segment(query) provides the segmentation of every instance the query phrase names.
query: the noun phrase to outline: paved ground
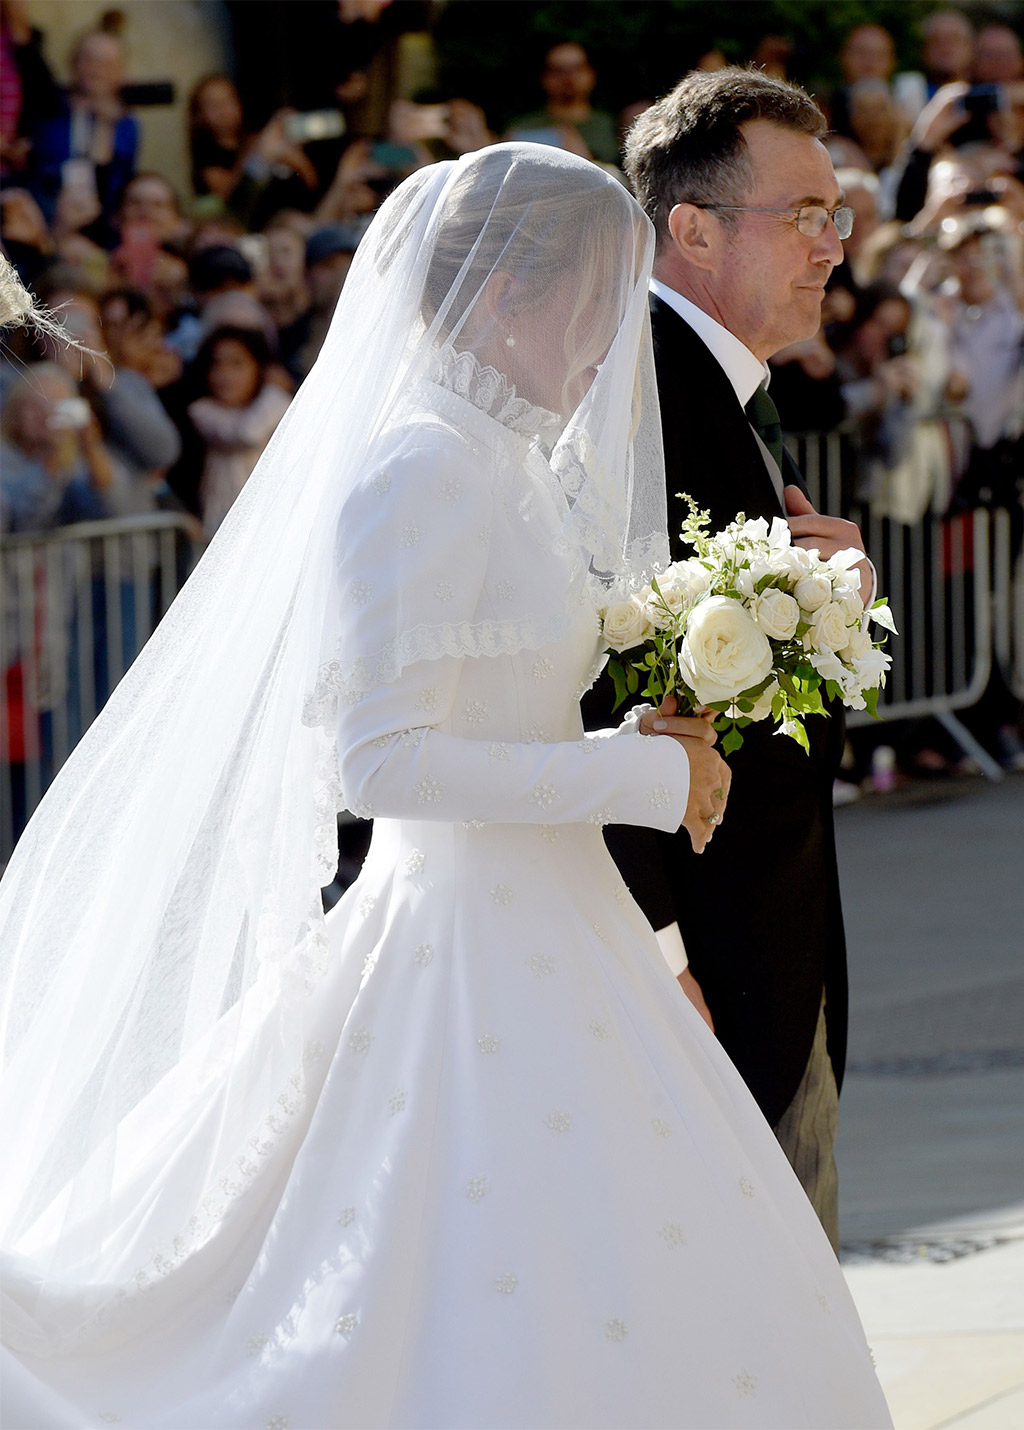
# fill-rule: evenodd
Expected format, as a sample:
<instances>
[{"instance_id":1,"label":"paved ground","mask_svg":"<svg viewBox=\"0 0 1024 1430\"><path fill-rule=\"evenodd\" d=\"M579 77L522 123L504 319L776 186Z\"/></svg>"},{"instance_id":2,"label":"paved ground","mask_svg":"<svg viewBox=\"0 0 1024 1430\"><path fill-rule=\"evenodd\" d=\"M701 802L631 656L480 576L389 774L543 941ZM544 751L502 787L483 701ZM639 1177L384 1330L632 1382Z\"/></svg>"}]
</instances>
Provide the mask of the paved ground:
<instances>
[{"instance_id":1,"label":"paved ground","mask_svg":"<svg viewBox=\"0 0 1024 1430\"><path fill-rule=\"evenodd\" d=\"M867 1330L898 1430L1024 1430L1024 776L1014 776L995 786L979 780L953 782L863 801L838 811L837 820L851 965L851 1068L843 1096L839 1159L845 1268Z\"/></svg>"}]
</instances>

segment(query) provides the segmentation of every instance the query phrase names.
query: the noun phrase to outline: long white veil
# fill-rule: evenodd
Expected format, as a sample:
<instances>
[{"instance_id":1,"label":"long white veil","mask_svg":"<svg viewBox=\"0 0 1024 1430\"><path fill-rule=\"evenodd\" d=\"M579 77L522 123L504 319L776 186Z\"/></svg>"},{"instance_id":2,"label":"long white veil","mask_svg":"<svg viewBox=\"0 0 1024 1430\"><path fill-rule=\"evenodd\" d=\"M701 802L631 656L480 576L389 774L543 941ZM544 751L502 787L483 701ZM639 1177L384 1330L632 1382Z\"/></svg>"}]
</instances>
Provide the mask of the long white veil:
<instances>
[{"instance_id":1,"label":"long white veil","mask_svg":"<svg viewBox=\"0 0 1024 1430\"><path fill-rule=\"evenodd\" d=\"M417 412L431 383L462 390L510 423L541 406L552 416L532 448L549 473L553 526L505 501L502 520L567 555L576 582L641 584L667 557L660 429L646 309L654 231L622 186L591 164L538 145L502 145L418 172L389 198L360 246L323 351L209 550L149 643L63 769L28 826L0 886L0 1149L0 1234L4 1339L34 1356L82 1349L158 1313L168 1284L229 1253L240 1203L261 1201L304 1128L324 1074L316 1033L317 991L328 965L319 889L335 875L339 790L331 711L417 659L510 652L562 638L571 615L520 580L499 619L448 625L397 604L371 626L360 621L361 594L340 587L338 550L360 538L346 523L346 502L363 484L382 479L373 456L384 433Z\"/></svg>"}]
</instances>

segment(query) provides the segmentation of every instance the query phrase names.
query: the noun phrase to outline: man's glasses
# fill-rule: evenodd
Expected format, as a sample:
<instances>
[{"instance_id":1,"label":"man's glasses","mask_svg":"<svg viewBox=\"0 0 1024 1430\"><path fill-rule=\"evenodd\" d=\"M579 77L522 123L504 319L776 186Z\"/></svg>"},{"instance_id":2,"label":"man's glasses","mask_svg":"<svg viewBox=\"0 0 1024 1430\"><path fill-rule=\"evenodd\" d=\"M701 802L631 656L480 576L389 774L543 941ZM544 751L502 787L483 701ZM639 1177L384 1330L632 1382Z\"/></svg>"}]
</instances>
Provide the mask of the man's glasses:
<instances>
[{"instance_id":1,"label":"man's glasses","mask_svg":"<svg viewBox=\"0 0 1024 1430\"><path fill-rule=\"evenodd\" d=\"M833 219L838 236L842 240L849 238L853 228L855 215L853 208L842 206L831 210L821 206L808 206L795 209L762 208L712 203L708 204L694 204L694 207L711 210L770 213L793 216L797 228L804 236L816 238L823 234L829 217Z\"/></svg>"}]
</instances>

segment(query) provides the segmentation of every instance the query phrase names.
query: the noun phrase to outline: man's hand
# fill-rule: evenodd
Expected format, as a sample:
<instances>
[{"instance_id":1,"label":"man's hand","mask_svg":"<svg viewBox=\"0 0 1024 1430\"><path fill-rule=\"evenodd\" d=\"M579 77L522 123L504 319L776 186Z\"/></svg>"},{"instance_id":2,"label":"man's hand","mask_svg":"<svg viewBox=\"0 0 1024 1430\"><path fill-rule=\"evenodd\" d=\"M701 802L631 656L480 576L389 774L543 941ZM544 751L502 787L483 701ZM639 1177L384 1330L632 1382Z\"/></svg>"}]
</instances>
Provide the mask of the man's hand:
<instances>
[{"instance_id":1,"label":"man's hand","mask_svg":"<svg viewBox=\"0 0 1024 1430\"><path fill-rule=\"evenodd\" d=\"M690 766L689 796L682 824L689 834L695 852L701 853L724 816L732 776L729 767L713 748L718 736L711 725L715 713L697 717L681 717L674 714L678 706L674 697L667 697L657 712L647 710L641 718L640 729L643 734L667 735L680 741L686 751Z\"/></svg>"},{"instance_id":2,"label":"man's hand","mask_svg":"<svg viewBox=\"0 0 1024 1430\"><path fill-rule=\"evenodd\" d=\"M700 987L688 966L677 976L677 980L684 993L711 1030L714 1033L714 1023Z\"/></svg>"},{"instance_id":3,"label":"man's hand","mask_svg":"<svg viewBox=\"0 0 1024 1430\"><path fill-rule=\"evenodd\" d=\"M809 549L817 549L824 560L840 551L853 548L865 551L860 531L855 523L819 514L797 485L787 485L784 492L788 516L794 544ZM853 568L859 574L861 595L864 600L870 597L874 578L871 566L865 554L865 559Z\"/></svg>"}]
</instances>

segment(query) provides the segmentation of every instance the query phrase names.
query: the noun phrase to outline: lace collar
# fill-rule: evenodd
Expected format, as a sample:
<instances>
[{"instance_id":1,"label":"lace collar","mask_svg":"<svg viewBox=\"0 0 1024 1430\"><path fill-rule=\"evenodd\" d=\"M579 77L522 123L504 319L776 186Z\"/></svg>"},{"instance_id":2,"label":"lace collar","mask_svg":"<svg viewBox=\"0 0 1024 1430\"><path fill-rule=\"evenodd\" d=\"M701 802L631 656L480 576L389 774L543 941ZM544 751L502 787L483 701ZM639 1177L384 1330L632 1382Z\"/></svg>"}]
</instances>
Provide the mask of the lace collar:
<instances>
[{"instance_id":1,"label":"lace collar","mask_svg":"<svg viewBox=\"0 0 1024 1430\"><path fill-rule=\"evenodd\" d=\"M430 376L434 383L461 398L505 428L524 438L535 440L550 451L564 428L564 417L517 396L514 387L505 376L492 367L483 367L471 351L458 352L449 346L437 353Z\"/></svg>"}]
</instances>

